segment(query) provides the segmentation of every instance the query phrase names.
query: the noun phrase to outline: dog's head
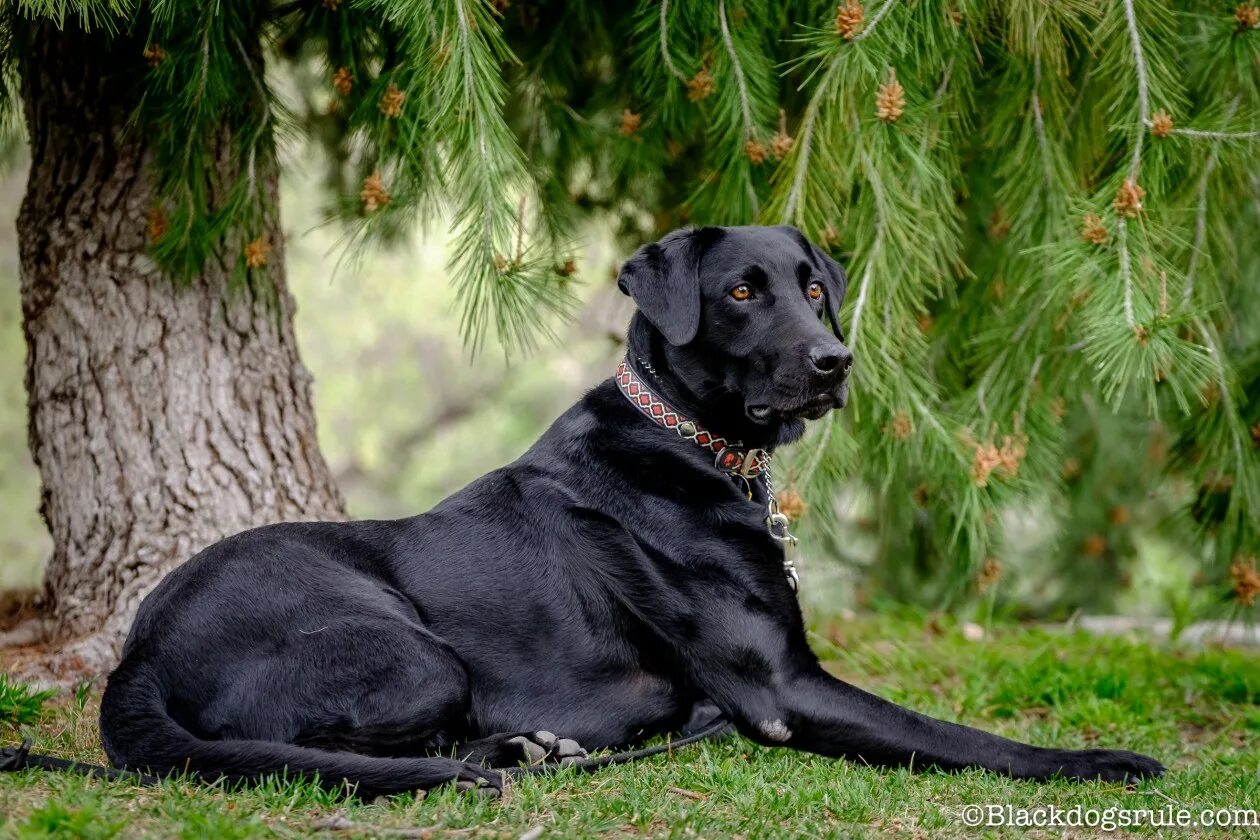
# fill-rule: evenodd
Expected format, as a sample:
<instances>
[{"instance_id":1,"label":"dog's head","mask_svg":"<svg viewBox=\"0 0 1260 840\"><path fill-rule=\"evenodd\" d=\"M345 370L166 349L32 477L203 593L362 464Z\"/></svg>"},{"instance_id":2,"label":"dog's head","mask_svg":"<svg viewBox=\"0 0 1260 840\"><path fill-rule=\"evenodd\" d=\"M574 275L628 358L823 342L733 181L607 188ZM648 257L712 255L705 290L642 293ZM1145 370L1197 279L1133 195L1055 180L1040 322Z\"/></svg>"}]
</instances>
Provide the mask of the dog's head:
<instances>
[{"instance_id":1,"label":"dog's head","mask_svg":"<svg viewBox=\"0 0 1260 840\"><path fill-rule=\"evenodd\" d=\"M791 226L707 228L675 231L657 242L643 246L620 268L619 288L634 299L639 309L631 329L632 351L649 353L666 362L669 376L673 377L700 410L721 406L724 419L714 423L720 433L733 434L733 425L758 437L784 442L800 435L804 419L816 419L845 403L853 356L844 344L837 314L847 286L844 269Z\"/></svg>"}]
</instances>

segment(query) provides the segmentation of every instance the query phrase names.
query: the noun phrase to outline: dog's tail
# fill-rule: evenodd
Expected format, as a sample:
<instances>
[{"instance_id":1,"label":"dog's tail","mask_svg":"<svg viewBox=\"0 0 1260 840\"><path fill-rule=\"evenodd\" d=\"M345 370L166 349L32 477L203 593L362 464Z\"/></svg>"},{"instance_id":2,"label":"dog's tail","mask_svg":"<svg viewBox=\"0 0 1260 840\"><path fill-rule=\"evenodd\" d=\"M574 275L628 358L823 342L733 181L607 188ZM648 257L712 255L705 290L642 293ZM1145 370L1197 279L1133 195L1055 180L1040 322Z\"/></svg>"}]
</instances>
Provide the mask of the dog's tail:
<instances>
[{"instance_id":1,"label":"dog's tail","mask_svg":"<svg viewBox=\"0 0 1260 840\"><path fill-rule=\"evenodd\" d=\"M113 764L156 776L187 774L209 780L256 781L266 776L285 774L316 778L328 789L350 785L362 796L377 796L433 787L453 780L473 786L501 787L502 775L445 758L385 758L257 740L206 740L188 731L169 714L163 689L145 664L127 660L111 675L102 699L100 719L102 742Z\"/></svg>"}]
</instances>

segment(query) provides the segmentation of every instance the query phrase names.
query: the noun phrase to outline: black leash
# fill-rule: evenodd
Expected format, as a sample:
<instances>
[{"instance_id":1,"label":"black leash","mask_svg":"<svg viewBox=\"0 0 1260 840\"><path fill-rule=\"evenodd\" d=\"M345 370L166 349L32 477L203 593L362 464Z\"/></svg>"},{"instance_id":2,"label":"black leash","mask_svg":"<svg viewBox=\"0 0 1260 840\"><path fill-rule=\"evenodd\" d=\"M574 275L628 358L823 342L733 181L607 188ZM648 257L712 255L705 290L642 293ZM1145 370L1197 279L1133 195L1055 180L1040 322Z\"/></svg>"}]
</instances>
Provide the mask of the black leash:
<instances>
[{"instance_id":1,"label":"black leash","mask_svg":"<svg viewBox=\"0 0 1260 840\"><path fill-rule=\"evenodd\" d=\"M30 768L69 773L103 779L128 781L138 785L151 786L159 783L163 780L158 777L133 771L123 770L69 760L30 752L31 742L28 738L19 746L0 749L0 771L16 772Z\"/></svg>"},{"instance_id":2,"label":"black leash","mask_svg":"<svg viewBox=\"0 0 1260 840\"><path fill-rule=\"evenodd\" d=\"M20 746L0 748L0 772L17 772L30 768L81 775L96 778L123 781L142 786L153 786L165 781L162 777L131 771L84 763L30 752L32 742L27 738ZM561 769L572 767L583 772L591 772L604 767L622 764L678 749L731 731L732 727L729 721L720 717L702 730L662 745L643 749L568 761L563 764L548 764L531 767L505 768L504 772L512 777L549 774Z\"/></svg>"}]
</instances>

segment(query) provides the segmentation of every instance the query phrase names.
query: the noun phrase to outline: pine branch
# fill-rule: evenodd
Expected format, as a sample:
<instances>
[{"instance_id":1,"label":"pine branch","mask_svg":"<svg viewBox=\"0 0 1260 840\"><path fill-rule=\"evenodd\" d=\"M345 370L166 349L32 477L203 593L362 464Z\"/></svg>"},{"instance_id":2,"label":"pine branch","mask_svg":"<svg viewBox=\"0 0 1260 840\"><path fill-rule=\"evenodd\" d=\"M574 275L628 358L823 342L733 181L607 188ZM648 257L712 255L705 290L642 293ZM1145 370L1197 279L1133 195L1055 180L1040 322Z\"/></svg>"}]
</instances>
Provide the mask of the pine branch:
<instances>
[{"instance_id":1,"label":"pine branch","mask_svg":"<svg viewBox=\"0 0 1260 840\"><path fill-rule=\"evenodd\" d=\"M1191 250L1182 297L1182 307L1187 307L1191 304L1200 259L1206 245L1208 202L1208 185L1219 155L1220 142L1212 144L1196 189L1197 199L1194 239ZM1230 104L1223 122L1228 125L1241 102L1240 97L1235 97Z\"/></svg>"},{"instance_id":2,"label":"pine branch","mask_svg":"<svg viewBox=\"0 0 1260 840\"><path fill-rule=\"evenodd\" d=\"M659 37L661 57L668 72L677 79L685 83L688 79L677 67L674 63L669 48L667 38L668 24L667 20L669 0L661 0L660 9Z\"/></svg>"}]
</instances>

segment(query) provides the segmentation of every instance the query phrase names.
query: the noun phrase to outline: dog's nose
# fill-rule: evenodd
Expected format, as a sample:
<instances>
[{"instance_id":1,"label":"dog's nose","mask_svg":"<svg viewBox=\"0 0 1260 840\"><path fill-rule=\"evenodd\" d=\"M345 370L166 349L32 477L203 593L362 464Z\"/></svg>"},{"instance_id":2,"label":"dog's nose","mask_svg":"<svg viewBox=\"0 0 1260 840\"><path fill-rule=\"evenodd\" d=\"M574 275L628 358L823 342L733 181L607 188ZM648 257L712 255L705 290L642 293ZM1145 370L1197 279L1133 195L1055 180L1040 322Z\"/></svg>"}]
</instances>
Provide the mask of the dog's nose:
<instances>
[{"instance_id":1,"label":"dog's nose","mask_svg":"<svg viewBox=\"0 0 1260 840\"><path fill-rule=\"evenodd\" d=\"M811 349L809 358L816 371L821 374L833 374L840 370L847 373L852 366L853 354L841 345L835 344L817 346Z\"/></svg>"}]
</instances>

